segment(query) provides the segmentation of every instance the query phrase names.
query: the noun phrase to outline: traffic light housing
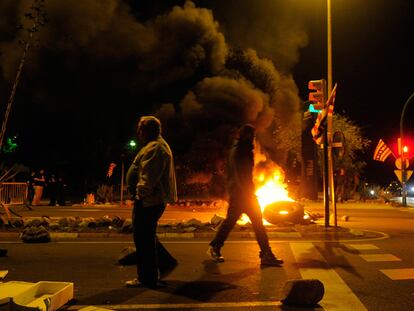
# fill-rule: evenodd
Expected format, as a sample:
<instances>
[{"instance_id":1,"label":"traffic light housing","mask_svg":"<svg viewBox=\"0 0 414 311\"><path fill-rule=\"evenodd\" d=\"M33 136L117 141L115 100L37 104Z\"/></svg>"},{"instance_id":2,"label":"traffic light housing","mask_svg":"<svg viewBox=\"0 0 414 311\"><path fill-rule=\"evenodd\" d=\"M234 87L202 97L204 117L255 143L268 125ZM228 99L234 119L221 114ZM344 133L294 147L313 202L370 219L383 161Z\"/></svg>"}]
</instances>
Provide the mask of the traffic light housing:
<instances>
[{"instance_id":1,"label":"traffic light housing","mask_svg":"<svg viewBox=\"0 0 414 311\"><path fill-rule=\"evenodd\" d=\"M399 156L403 155L407 156L409 151L409 149L408 145L402 144L401 139L402 138L398 138L397 141L398 150L398 154Z\"/></svg>"},{"instance_id":2,"label":"traffic light housing","mask_svg":"<svg viewBox=\"0 0 414 311\"><path fill-rule=\"evenodd\" d=\"M325 102L326 85L326 81L325 79L321 79L319 80L312 80L308 82L308 89L312 91L313 92L309 92L309 101L313 101L313 109L316 110L321 110L324 108Z\"/></svg>"},{"instance_id":3,"label":"traffic light housing","mask_svg":"<svg viewBox=\"0 0 414 311\"><path fill-rule=\"evenodd\" d=\"M409 149L407 145L404 145L402 149L402 151L404 154L408 154L408 151Z\"/></svg>"}]
</instances>

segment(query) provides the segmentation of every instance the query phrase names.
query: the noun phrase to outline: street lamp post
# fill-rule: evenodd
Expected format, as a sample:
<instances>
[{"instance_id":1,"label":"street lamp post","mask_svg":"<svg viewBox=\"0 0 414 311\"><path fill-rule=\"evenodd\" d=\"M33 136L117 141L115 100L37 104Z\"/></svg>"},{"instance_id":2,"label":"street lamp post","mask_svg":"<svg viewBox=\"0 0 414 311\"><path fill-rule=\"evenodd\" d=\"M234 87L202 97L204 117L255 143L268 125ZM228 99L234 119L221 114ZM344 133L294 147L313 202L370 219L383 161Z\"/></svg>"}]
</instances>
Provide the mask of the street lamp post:
<instances>
[{"instance_id":1,"label":"street lamp post","mask_svg":"<svg viewBox=\"0 0 414 311\"><path fill-rule=\"evenodd\" d=\"M327 0L327 84L328 98L332 90L332 44L331 23L331 0Z\"/></svg>"},{"instance_id":2,"label":"street lamp post","mask_svg":"<svg viewBox=\"0 0 414 311\"><path fill-rule=\"evenodd\" d=\"M401 180L402 186L402 206L406 207L407 205L407 188L406 184L407 180L407 171L406 164L405 153L402 147L404 146L403 127L403 121L406 108L407 107L409 102L414 98L414 92L408 99L403 107L400 119L400 128L401 150L401 170L402 176Z\"/></svg>"},{"instance_id":3,"label":"street lamp post","mask_svg":"<svg viewBox=\"0 0 414 311\"><path fill-rule=\"evenodd\" d=\"M332 115L328 114L327 125L327 146L328 166L329 178L330 200L331 200L334 219L334 226L337 227L336 203L335 196L333 167L332 144L333 128L332 119ZM331 0L327 0L327 97L329 97L332 91L332 34L331 27L332 29L331 10Z\"/></svg>"}]
</instances>

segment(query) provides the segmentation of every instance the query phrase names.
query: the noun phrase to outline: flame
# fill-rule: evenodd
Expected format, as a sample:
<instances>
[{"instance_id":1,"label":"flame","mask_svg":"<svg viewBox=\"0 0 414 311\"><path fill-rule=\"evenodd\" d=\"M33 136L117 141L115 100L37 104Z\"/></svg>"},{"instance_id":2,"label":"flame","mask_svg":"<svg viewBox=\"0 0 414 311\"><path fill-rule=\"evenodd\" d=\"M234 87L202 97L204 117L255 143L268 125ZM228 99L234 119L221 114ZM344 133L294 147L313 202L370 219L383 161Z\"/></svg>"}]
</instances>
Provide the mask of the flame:
<instances>
[{"instance_id":1,"label":"flame","mask_svg":"<svg viewBox=\"0 0 414 311\"><path fill-rule=\"evenodd\" d=\"M281 167L272 161L268 160L264 154L260 152L260 148L255 147L255 157L256 161L254 171L254 180L256 189L255 193L262 211L263 212L265 207L273 202L282 201L288 201L293 202L294 200L289 197L286 184L284 184L284 173ZM243 214L238 223L240 225L248 223L250 221L247 215ZM272 225L264 219L263 220L264 225ZM284 211L280 211L281 214L288 214L288 211L282 210Z\"/></svg>"}]
</instances>

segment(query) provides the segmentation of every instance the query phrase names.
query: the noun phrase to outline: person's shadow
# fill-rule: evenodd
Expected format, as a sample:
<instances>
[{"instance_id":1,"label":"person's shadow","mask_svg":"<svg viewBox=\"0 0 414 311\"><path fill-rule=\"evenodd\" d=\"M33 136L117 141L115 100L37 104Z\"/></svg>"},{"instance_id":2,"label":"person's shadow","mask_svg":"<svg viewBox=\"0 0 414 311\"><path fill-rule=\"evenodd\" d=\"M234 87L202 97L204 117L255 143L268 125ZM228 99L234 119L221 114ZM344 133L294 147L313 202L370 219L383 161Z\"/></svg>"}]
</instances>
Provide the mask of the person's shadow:
<instances>
[{"instance_id":1,"label":"person's shadow","mask_svg":"<svg viewBox=\"0 0 414 311\"><path fill-rule=\"evenodd\" d=\"M210 260L204 260L202 263L204 267L204 273L197 279L190 282L169 280L167 289L169 289L170 294L176 296L182 296L194 300L204 302L209 302L217 294L222 291L240 289L240 286L234 284L239 280L249 276L250 275L257 272L257 268L248 268L235 272L224 274L220 271L220 264L217 263ZM219 276L220 280L213 280Z\"/></svg>"}]
</instances>

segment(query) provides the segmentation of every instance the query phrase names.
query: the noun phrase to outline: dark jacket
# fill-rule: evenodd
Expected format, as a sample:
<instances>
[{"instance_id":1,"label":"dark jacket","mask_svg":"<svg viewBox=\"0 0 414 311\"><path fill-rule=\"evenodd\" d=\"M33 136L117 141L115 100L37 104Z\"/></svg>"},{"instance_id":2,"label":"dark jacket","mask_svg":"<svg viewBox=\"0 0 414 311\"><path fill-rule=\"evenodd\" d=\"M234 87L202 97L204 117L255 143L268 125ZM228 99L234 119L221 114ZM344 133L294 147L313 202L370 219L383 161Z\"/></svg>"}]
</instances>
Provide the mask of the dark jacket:
<instances>
[{"instance_id":1,"label":"dark jacket","mask_svg":"<svg viewBox=\"0 0 414 311\"><path fill-rule=\"evenodd\" d=\"M227 185L230 196L233 194L250 195L254 194L255 189L253 181L254 156L253 151L253 144L249 142L237 140L231 149L229 154L227 172Z\"/></svg>"}]
</instances>

